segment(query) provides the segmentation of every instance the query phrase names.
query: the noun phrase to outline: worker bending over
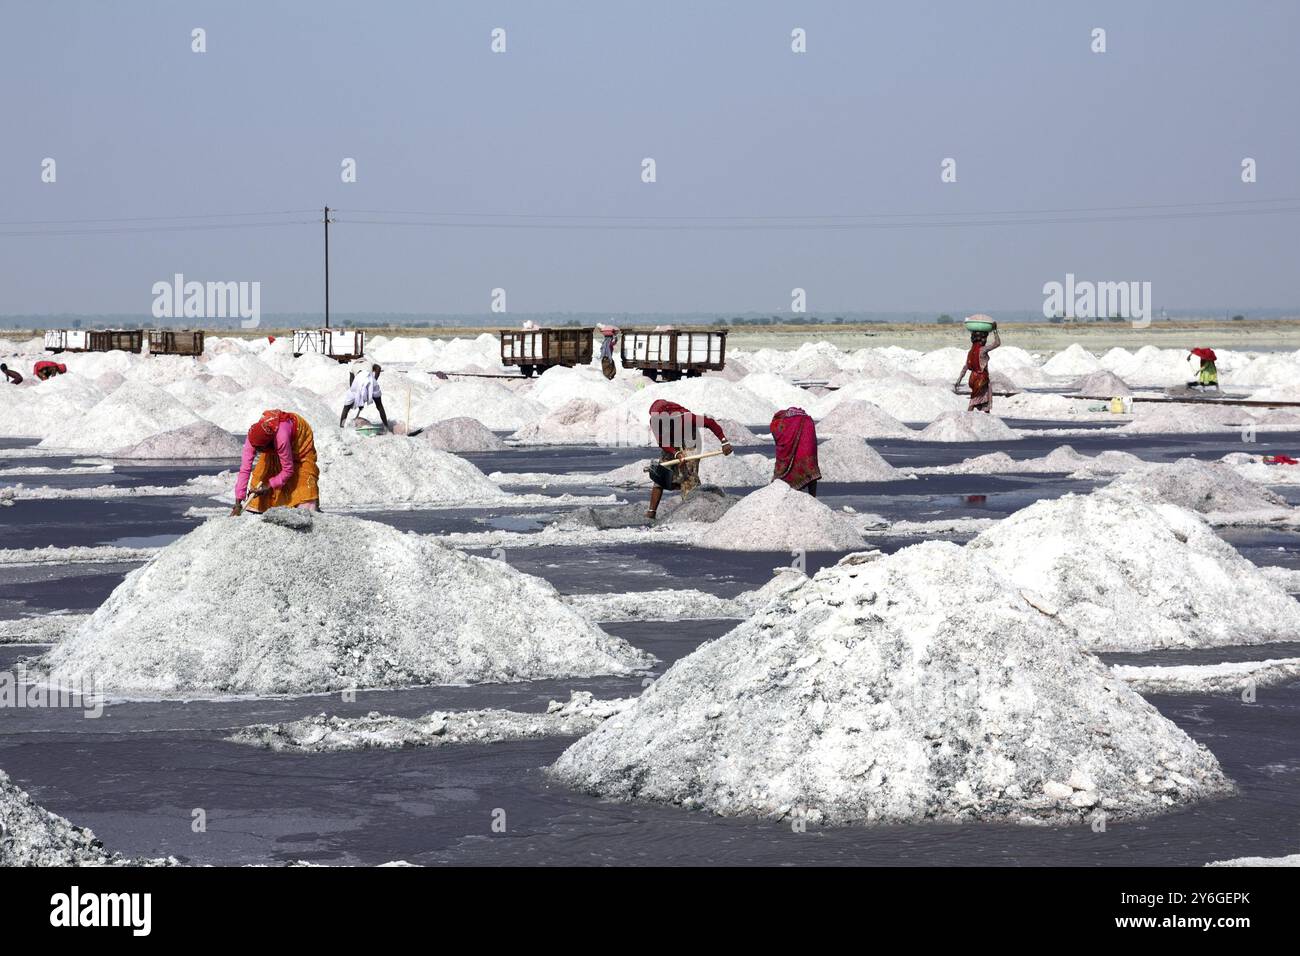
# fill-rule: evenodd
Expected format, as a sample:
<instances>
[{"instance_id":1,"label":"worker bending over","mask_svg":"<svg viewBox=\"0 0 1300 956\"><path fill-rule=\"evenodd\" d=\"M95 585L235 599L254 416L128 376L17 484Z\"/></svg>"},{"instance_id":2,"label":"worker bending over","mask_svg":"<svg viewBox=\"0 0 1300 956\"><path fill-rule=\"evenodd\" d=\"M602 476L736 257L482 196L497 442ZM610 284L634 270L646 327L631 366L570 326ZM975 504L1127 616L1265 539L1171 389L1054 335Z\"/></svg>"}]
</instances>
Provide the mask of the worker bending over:
<instances>
[{"instance_id":1,"label":"worker bending over","mask_svg":"<svg viewBox=\"0 0 1300 956\"><path fill-rule=\"evenodd\" d=\"M1189 351L1189 358L1194 356L1201 362L1196 380L1188 383L1188 387L1214 388L1219 391L1217 371L1217 355L1211 348L1194 348Z\"/></svg>"},{"instance_id":2,"label":"worker bending over","mask_svg":"<svg viewBox=\"0 0 1300 956\"><path fill-rule=\"evenodd\" d=\"M6 364L0 363L0 371L8 382L13 385L19 385L24 381L23 376L16 371L9 368Z\"/></svg>"},{"instance_id":3,"label":"worker bending over","mask_svg":"<svg viewBox=\"0 0 1300 956\"><path fill-rule=\"evenodd\" d=\"M295 413L268 409L248 430L235 489L235 505L231 513L234 517L241 513L246 498L257 498L256 502L250 504L249 510L259 514L273 507L301 507L318 511L319 503L318 483L319 473L312 429L303 417Z\"/></svg>"},{"instance_id":4,"label":"worker bending over","mask_svg":"<svg viewBox=\"0 0 1300 956\"><path fill-rule=\"evenodd\" d=\"M988 353L1002 345L996 324L986 315L979 314L968 317L967 321L978 321L987 322L992 325L992 332L970 331L971 347L968 352L964 366L953 388L954 392L958 390L964 377L970 372L969 386L970 394L968 409L991 413L992 399L991 379L988 369ZM991 333L992 343L988 342Z\"/></svg>"},{"instance_id":5,"label":"worker bending over","mask_svg":"<svg viewBox=\"0 0 1300 956\"><path fill-rule=\"evenodd\" d=\"M57 375L67 373L67 365L47 360L43 360L35 363L33 370L35 376L41 381L45 381Z\"/></svg>"},{"instance_id":6,"label":"worker bending over","mask_svg":"<svg viewBox=\"0 0 1300 956\"><path fill-rule=\"evenodd\" d=\"M651 404L649 413L651 434L661 451L661 462L680 460L700 454L701 445L700 426L708 429L719 439L724 456L732 454L732 447L719 424L712 417L696 415L682 405L660 398ZM670 469L672 479L662 484L656 481L651 491L650 503L645 516L653 521L665 489L682 491L684 497L699 485L699 461L690 461Z\"/></svg>"},{"instance_id":7,"label":"worker bending over","mask_svg":"<svg viewBox=\"0 0 1300 956\"><path fill-rule=\"evenodd\" d=\"M803 491L816 498L817 483L821 476L818 463L816 428L812 419L802 408L792 407L777 412L770 424L770 431L775 441L776 455L773 480L784 480L792 489Z\"/></svg>"},{"instance_id":8,"label":"worker bending over","mask_svg":"<svg viewBox=\"0 0 1300 956\"><path fill-rule=\"evenodd\" d=\"M391 432L393 428L388 421L382 401L379 379L382 368L378 363L372 365L368 374L355 372L350 373L349 389L341 415L339 425L343 427L349 409L355 409L357 417L367 405L373 403L378 411L384 428Z\"/></svg>"}]
</instances>

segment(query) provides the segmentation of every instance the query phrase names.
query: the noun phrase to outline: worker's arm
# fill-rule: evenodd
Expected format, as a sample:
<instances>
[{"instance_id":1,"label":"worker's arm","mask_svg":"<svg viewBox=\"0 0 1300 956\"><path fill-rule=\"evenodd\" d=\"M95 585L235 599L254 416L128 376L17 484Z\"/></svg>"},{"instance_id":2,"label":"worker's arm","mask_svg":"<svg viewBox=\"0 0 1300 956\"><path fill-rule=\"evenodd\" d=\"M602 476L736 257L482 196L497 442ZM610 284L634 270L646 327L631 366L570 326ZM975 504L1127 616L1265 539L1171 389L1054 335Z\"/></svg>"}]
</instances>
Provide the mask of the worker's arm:
<instances>
[{"instance_id":1,"label":"worker's arm","mask_svg":"<svg viewBox=\"0 0 1300 956\"><path fill-rule=\"evenodd\" d=\"M282 423L277 429L275 439L276 454L279 459L280 467L280 472L269 480L269 488L277 490L281 488L292 479L296 471L296 463L294 458L292 446L295 426L291 419Z\"/></svg>"},{"instance_id":2,"label":"worker's arm","mask_svg":"<svg viewBox=\"0 0 1300 956\"><path fill-rule=\"evenodd\" d=\"M374 403L379 413L383 425L387 430L392 431L392 427L389 422L386 415L382 400L377 394L374 399Z\"/></svg>"},{"instance_id":3,"label":"worker's arm","mask_svg":"<svg viewBox=\"0 0 1300 956\"><path fill-rule=\"evenodd\" d=\"M235 498L237 505L243 501L246 496L254 459L257 453L251 442L245 439L241 460L240 469L235 487Z\"/></svg>"},{"instance_id":4,"label":"worker's arm","mask_svg":"<svg viewBox=\"0 0 1300 956\"><path fill-rule=\"evenodd\" d=\"M716 438L720 441L724 455L730 455L732 452L732 447L723 430L717 421L708 416L696 416L696 425L702 420L705 427L714 434Z\"/></svg>"},{"instance_id":5,"label":"worker's arm","mask_svg":"<svg viewBox=\"0 0 1300 956\"><path fill-rule=\"evenodd\" d=\"M990 339L981 351L984 354L997 348L1001 345L1000 336L998 331L995 326L990 335Z\"/></svg>"},{"instance_id":6,"label":"worker's arm","mask_svg":"<svg viewBox=\"0 0 1300 956\"><path fill-rule=\"evenodd\" d=\"M956 392L960 387L967 373L968 369L964 364L958 378L953 386L953 391Z\"/></svg>"}]
</instances>

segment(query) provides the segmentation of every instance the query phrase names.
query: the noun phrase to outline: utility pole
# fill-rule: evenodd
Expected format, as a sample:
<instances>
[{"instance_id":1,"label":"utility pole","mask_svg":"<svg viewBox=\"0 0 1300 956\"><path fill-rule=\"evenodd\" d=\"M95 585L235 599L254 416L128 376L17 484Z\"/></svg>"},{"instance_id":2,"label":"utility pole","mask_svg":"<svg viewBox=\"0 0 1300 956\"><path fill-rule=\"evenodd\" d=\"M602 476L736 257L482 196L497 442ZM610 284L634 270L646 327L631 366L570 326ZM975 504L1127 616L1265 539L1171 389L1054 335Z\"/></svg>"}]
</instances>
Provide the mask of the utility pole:
<instances>
[{"instance_id":1,"label":"utility pole","mask_svg":"<svg viewBox=\"0 0 1300 956\"><path fill-rule=\"evenodd\" d=\"M330 223L329 212L329 207L325 205L323 218L324 224L324 243L325 265L325 328L330 329L329 283L329 231L328 227Z\"/></svg>"}]
</instances>

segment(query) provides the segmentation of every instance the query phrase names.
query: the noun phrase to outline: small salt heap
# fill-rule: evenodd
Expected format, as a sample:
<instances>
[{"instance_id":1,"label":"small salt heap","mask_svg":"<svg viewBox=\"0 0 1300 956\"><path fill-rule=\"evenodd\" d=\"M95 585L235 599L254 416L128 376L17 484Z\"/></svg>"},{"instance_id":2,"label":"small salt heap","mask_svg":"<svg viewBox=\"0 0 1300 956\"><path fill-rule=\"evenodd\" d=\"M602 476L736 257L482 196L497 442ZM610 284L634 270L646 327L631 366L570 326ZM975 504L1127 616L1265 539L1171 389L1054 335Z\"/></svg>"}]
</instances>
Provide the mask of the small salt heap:
<instances>
[{"instance_id":1,"label":"small salt heap","mask_svg":"<svg viewBox=\"0 0 1300 956\"><path fill-rule=\"evenodd\" d=\"M842 401L818 423L818 434L827 436L841 434L865 439L882 438L906 438L915 437L915 432L872 403L860 400Z\"/></svg>"},{"instance_id":2,"label":"small salt heap","mask_svg":"<svg viewBox=\"0 0 1300 956\"><path fill-rule=\"evenodd\" d=\"M504 450L509 446L475 418L457 417L436 422L424 428L417 437L440 450L456 453Z\"/></svg>"},{"instance_id":3,"label":"small salt heap","mask_svg":"<svg viewBox=\"0 0 1300 956\"><path fill-rule=\"evenodd\" d=\"M946 412L914 437L920 441L948 442L1006 441L1019 440L1022 436L1009 427L1000 419L985 413L976 411Z\"/></svg>"},{"instance_id":4,"label":"small salt heap","mask_svg":"<svg viewBox=\"0 0 1300 956\"><path fill-rule=\"evenodd\" d=\"M1115 491L1129 491L1203 513L1233 513L1290 510L1287 500L1260 484L1243 477L1230 464L1185 458L1177 461L1158 465L1117 478L1110 486Z\"/></svg>"},{"instance_id":5,"label":"small salt heap","mask_svg":"<svg viewBox=\"0 0 1300 956\"><path fill-rule=\"evenodd\" d=\"M239 458L243 446L240 439L205 420L153 435L135 444L113 452L110 457L122 459L151 460L211 460Z\"/></svg>"},{"instance_id":6,"label":"small salt heap","mask_svg":"<svg viewBox=\"0 0 1300 956\"><path fill-rule=\"evenodd\" d=\"M776 481L740 500L702 534L697 543L700 547L724 550L757 551L842 551L863 546L863 537L847 519L804 492L792 490L784 481Z\"/></svg>"}]
</instances>

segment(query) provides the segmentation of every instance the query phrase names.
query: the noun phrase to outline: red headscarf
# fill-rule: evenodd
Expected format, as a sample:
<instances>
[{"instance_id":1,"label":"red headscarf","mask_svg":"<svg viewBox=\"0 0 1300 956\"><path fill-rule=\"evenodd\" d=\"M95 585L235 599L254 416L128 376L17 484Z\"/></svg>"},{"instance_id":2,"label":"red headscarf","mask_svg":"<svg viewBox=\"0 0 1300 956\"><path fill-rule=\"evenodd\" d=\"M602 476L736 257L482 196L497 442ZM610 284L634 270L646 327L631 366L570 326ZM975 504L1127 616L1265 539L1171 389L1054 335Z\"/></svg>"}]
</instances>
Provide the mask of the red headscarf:
<instances>
[{"instance_id":1,"label":"red headscarf","mask_svg":"<svg viewBox=\"0 0 1300 956\"><path fill-rule=\"evenodd\" d=\"M247 435L248 441L255 447L269 447L274 441L277 430L282 423L293 420L292 414L279 410L268 410L263 413L262 417L249 428Z\"/></svg>"}]
</instances>

